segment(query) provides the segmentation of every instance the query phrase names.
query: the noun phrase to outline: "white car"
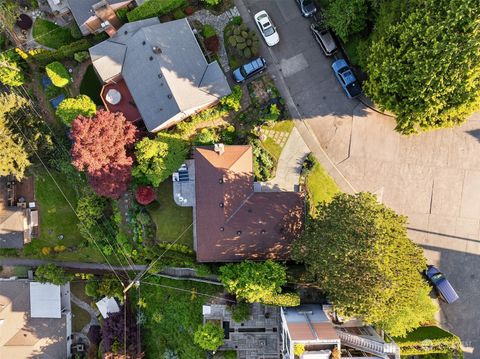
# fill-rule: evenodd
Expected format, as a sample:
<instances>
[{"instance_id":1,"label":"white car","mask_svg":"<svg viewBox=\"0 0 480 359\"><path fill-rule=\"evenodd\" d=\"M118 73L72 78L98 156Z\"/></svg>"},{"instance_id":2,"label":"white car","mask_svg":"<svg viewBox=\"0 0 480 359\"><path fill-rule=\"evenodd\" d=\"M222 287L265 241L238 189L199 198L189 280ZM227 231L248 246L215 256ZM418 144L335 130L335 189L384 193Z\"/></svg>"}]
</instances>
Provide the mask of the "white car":
<instances>
[{"instance_id":1,"label":"white car","mask_svg":"<svg viewBox=\"0 0 480 359\"><path fill-rule=\"evenodd\" d=\"M254 18L258 28L259 28L260 32L265 40L268 46L272 46L276 45L279 41L279 36L277 31L275 27L269 17L266 11L263 10L255 14Z\"/></svg>"}]
</instances>

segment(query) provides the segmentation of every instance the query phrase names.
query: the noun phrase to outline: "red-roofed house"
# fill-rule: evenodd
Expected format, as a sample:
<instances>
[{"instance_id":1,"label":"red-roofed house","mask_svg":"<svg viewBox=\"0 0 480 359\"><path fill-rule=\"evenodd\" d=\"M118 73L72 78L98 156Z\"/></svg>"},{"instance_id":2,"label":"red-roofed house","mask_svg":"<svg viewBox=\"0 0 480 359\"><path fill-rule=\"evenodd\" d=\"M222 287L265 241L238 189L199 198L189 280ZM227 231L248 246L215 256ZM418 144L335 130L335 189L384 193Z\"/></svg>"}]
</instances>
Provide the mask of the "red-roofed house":
<instances>
[{"instance_id":1,"label":"red-roofed house","mask_svg":"<svg viewBox=\"0 0 480 359\"><path fill-rule=\"evenodd\" d=\"M228 262L246 260L262 260L269 259L280 260L289 258L292 242L299 236L304 220L304 195L299 192L254 192L253 156L251 146L231 146L217 145L213 147L197 147L194 152L195 170L195 187L196 205L194 209L195 223L195 247L198 262Z\"/></svg>"}]
</instances>

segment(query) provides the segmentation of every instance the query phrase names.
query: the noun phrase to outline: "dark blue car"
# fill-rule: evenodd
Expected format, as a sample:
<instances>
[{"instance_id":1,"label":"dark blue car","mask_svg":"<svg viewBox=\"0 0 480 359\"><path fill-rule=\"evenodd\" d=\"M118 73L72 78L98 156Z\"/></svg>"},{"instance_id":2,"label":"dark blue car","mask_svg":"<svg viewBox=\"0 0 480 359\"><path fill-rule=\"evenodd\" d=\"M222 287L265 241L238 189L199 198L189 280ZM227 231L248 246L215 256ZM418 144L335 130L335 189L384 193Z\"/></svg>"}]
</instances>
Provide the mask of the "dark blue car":
<instances>
[{"instance_id":1,"label":"dark blue car","mask_svg":"<svg viewBox=\"0 0 480 359\"><path fill-rule=\"evenodd\" d=\"M344 59L339 59L332 64L332 68L337 79L340 83L342 87L347 94L348 98L354 98L358 96L362 93L361 87L351 69L347 63Z\"/></svg>"},{"instance_id":2,"label":"dark blue car","mask_svg":"<svg viewBox=\"0 0 480 359\"><path fill-rule=\"evenodd\" d=\"M437 291L441 299L443 299L446 303L450 304L456 301L459 297L458 295L452 286L442 273L433 265L429 265L425 273L426 276L435 288Z\"/></svg>"},{"instance_id":3,"label":"dark blue car","mask_svg":"<svg viewBox=\"0 0 480 359\"><path fill-rule=\"evenodd\" d=\"M249 62L234 70L232 74L234 80L238 83L244 82L247 79L259 73L263 72L266 68L266 61L261 56Z\"/></svg>"}]
</instances>

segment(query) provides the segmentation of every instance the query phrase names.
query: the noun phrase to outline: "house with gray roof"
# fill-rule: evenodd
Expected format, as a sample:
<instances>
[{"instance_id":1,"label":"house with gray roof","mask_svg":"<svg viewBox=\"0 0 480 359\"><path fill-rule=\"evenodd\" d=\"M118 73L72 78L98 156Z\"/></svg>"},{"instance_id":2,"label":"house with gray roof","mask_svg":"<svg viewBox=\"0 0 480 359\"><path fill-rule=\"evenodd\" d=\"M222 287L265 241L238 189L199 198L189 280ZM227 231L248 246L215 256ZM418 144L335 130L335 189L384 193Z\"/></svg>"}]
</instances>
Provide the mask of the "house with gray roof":
<instances>
[{"instance_id":1,"label":"house with gray roof","mask_svg":"<svg viewBox=\"0 0 480 359\"><path fill-rule=\"evenodd\" d=\"M125 107L135 105L149 132L155 132L173 125L197 112L218 102L221 97L231 94L230 88L223 72L216 61L208 63L187 20L183 19L162 23L156 17L123 25L111 38L89 49L93 65L100 80L106 85L119 84L124 81L132 98L118 98L121 91L117 91L117 99L113 104L108 96L101 96L108 110L110 104L121 110L118 102L125 101Z\"/></svg>"}]
</instances>

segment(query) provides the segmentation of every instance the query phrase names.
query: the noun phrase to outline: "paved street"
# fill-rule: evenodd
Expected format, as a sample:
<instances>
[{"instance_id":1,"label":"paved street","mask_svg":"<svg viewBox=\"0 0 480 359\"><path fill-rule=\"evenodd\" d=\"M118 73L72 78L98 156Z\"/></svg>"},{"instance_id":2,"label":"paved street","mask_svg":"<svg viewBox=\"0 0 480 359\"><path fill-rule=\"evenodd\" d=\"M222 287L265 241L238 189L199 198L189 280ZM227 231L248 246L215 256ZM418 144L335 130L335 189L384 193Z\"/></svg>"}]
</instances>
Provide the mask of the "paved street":
<instances>
[{"instance_id":1,"label":"paved street","mask_svg":"<svg viewBox=\"0 0 480 359\"><path fill-rule=\"evenodd\" d=\"M479 235L480 199L480 114L474 115L463 127L437 131L416 136L404 137L394 132L395 120L372 110L356 100L348 100L334 77L330 67L332 60L325 57L311 35L309 29L309 21L302 18L294 0L244 0L250 14L239 0L237 6L244 17L252 19L255 12L263 9L267 10L276 26L280 36L280 44L270 49L262 46L262 54L270 65L270 73L275 77L277 85L289 104L298 129L305 141L345 191L370 191L376 193L384 203L409 217L409 233L412 239L423 246L429 262L436 264L444 271L462 298L456 303L449 306L443 305L440 318L442 325L460 336L464 344L467 358L480 358L480 307L478 303L480 291L480 276L475 272L480 266L480 239Z\"/></svg>"}]
</instances>

